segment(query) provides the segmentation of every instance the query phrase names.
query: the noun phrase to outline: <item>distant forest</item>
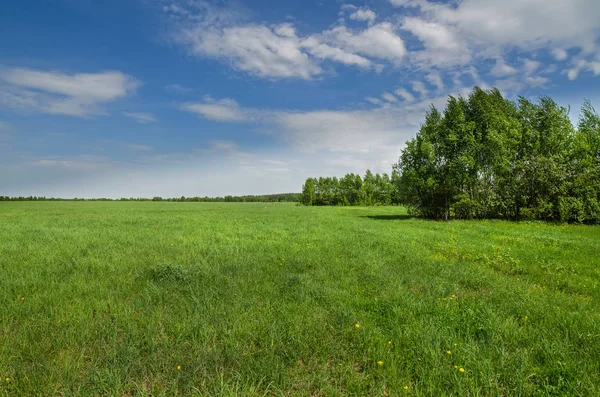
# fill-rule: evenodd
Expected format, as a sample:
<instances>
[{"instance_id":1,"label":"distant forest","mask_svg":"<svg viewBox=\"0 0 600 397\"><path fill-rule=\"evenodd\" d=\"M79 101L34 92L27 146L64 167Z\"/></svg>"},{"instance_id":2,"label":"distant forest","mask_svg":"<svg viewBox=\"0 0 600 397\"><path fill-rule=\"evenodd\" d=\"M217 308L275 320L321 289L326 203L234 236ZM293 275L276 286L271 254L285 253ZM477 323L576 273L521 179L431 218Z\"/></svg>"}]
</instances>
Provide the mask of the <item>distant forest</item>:
<instances>
[{"instance_id":1,"label":"distant forest","mask_svg":"<svg viewBox=\"0 0 600 397\"><path fill-rule=\"evenodd\" d=\"M408 142L393 170L391 178L381 177L376 183L369 172L364 178L351 174L339 180L335 178L309 178L304 185L301 202L306 205L356 205L401 204L407 206L412 214L433 219L525 219L585 223L600 223L600 117L589 101L584 101L576 128L571 122L568 110L544 95L536 104L521 96L516 102L505 99L497 89L485 90L475 87L467 98L450 96L443 112L432 106L426 115L424 123L415 137Z\"/></svg>"},{"instance_id":2,"label":"distant forest","mask_svg":"<svg viewBox=\"0 0 600 397\"><path fill-rule=\"evenodd\" d=\"M118 199L104 198L95 198L91 199L75 198L71 199L59 198L50 198L33 196L23 197L16 197L0 196L0 201L154 201L177 202L300 202L300 193L282 193L280 194L258 195L232 196L230 195L222 197L192 197L164 198L158 196L151 198L122 198Z\"/></svg>"}]
</instances>

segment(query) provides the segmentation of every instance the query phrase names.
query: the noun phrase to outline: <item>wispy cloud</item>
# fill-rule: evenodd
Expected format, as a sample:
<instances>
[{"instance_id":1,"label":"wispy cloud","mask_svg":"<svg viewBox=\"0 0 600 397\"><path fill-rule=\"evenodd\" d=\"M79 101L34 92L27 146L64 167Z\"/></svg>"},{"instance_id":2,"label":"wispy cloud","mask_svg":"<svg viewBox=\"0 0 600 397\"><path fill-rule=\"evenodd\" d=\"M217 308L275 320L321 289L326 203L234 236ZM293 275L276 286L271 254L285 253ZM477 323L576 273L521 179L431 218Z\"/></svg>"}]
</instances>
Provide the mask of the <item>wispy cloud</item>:
<instances>
[{"instance_id":1,"label":"wispy cloud","mask_svg":"<svg viewBox=\"0 0 600 397\"><path fill-rule=\"evenodd\" d=\"M193 91L193 89L183 86L179 84L169 84L164 87L167 92L180 95L184 95L189 93Z\"/></svg>"},{"instance_id":2,"label":"wispy cloud","mask_svg":"<svg viewBox=\"0 0 600 397\"><path fill-rule=\"evenodd\" d=\"M250 121L250 115L248 111L244 109L241 109L236 101L228 98L219 100L215 100L210 97L206 97L202 103L186 103L181 105L181 109L190 112L195 113L204 118L215 121L237 122Z\"/></svg>"},{"instance_id":3,"label":"wispy cloud","mask_svg":"<svg viewBox=\"0 0 600 397\"><path fill-rule=\"evenodd\" d=\"M125 112L122 114L134 120L138 123L142 124L146 124L156 122L158 121L156 117L152 114L148 113L130 112Z\"/></svg>"},{"instance_id":4,"label":"wispy cloud","mask_svg":"<svg viewBox=\"0 0 600 397\"><path fill-rule=\"evenodd\" d=\"M130 95L139 87L140 82L130 76L118 71L111 71L95 73L79 73L73 74L51 71L43 71L25 68L5 68L0 70L0 105L12 108L54 114L62 114L74 116L86 116L104 113L102 105Z\"/></svg>"}]
</instances>

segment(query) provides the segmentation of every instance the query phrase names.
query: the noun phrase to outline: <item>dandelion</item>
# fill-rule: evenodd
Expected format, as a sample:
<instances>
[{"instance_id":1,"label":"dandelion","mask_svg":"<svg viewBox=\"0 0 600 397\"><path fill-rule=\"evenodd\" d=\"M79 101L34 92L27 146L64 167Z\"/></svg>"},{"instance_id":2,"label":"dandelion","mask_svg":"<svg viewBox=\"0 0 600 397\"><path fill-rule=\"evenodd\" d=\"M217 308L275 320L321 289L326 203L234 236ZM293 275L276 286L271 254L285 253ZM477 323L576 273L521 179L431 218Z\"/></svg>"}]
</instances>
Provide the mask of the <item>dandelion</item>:
<instances>
[{"instance_id":1,"label":"dandelion","mask_svg":"<svg viewBox=\"0 0 600 397\"><path fill-rule=\"evenodd\" d=\"M409 388L409 387L405 385L403 388L404 390L408 390Z\"/></svg>"},{"instance_id":2,"label":"dandelion","mask_svg":"<svg viewBox=\"0 0 600 397\"><path fill-rule=\"evenodd\" d=\"M181 366L179 364L177 367L177 370L181 370Z\"/></svg>"},{"instance_id":3,"label":"dandelion","mask_svg":"<svg viewBox=\"0 0 600 397\"><path fill-rule=\"evenodd\" d=\"M383 361L379 361L376 363L380 366L381 366L385 363Z\"/></svg>"},{"instance_id":4,"label":"dandelion","mask_svg":"<svg viewBox=\"0 0 600 397\"><path fill-rule=\"evenodd\" d=\"M458 369L458 366L456 365L453 367L456 369Z\"/></svg>"},{"instance_id":5,"label":"dandelion","mask_svg":"<svg viewBox=\"0 0 600 397\"><path fill-rule=\"evenodd\" d=\"M448 355L451 355L452 353L449 349L447 352Z\"/></svg>"},{"instance_id":6,"label":"dandelion","mask_svg":"<svg viewBox=\"0 0 600 397\"><path fill-rule=\"evenodd\" d=\"M457 345L457 343L452 344L456 347Z\"/></svg>"},{"instance_id":7,"label":"dandelion","mask_svg":"<svg viewBox=\"0 0 600 397\"><path fill-rule=\"evenodd\" d=\"M23 301L26 299L23 297L21 297L20 300Z\"/></svg>"},{"instance_id":8,"label":"dandelion","mask_svg":"<svg viewBox=\"0 0 600 397\"><path fill-rule=\"evenodd\" d=\"M342 364L341 362L339 365L340 367L344 365Z\"/></svg>"},{"instance_id":9,"label":"dandelion","mask_svg":"<svg viewBox=\"0 0 600 397\"><path fill-rule=\"evenodd\" d=\"M8 377L6 377L5 381L8 382L10 382L11 379Z\"/></svg>"},{"instance_id":10,"label":"dandelion","mask_svg":"<svg viewBox=\"0 0 600 397\"><path fill-rule=\"evenodd\" d=\"M388 345L392 346L390 345L392 345L392 341L390 341L392 340L388 341Z\"/></svg>"},{"instance_id":11,"label":"dandelion","mask_svg":"<svg viewBox=\"0 0 600 397\"><path fill-rule=\"evenodd\" d=\"M465 369L461 367L459 370L462 374L463 373L465 372Z\"/></svg>"},{"instance_id":12,"label":"dandelion","mask_svg":"<svg viewBox=\"0 0 600 397\"><path fill-rule=\"evenodd\" d=\"M360 328L360 324L358 323L356 323L355 326L355 328Z\"/></svg>"}]
</instances>

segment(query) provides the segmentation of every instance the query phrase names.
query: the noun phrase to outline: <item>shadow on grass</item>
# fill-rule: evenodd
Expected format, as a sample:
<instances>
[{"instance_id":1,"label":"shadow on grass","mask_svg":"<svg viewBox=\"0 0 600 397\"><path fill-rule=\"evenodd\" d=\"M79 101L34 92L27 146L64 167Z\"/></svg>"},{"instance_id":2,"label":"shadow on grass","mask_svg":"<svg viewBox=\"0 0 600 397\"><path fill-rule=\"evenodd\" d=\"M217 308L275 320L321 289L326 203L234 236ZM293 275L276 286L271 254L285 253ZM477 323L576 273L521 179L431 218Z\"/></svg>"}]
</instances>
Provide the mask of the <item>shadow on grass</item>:
<instances>
[{"instance_id":1,"label":"shadow on grass","mask_svg":"<svg viewBox=\"0 0 600 397\"><path fill-rule=\"evenodd\" d=\"M384 220L388 221L399 220L406 220L415 218L415 216L403 214L401 215L373 215L363 216L363 217L375 220Z\"/></svg>"}]
</instances>

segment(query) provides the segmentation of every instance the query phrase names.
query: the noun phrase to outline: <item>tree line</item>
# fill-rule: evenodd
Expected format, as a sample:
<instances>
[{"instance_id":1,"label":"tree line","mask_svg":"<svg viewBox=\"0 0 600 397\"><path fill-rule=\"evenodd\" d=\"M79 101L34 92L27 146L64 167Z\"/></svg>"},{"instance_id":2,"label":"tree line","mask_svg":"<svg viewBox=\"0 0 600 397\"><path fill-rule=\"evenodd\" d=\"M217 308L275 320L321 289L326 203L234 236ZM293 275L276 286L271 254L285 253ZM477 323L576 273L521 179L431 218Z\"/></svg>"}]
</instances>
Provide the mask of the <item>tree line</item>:
<instances>
[{"instance_id":1,"label":"tree line","mask_svg":"<svg viewBox=\"0 0 600 397\"><path fill-rule=\"evenodd\" d=\"M175 198L165 198L158 196L151 198L120 198L116 199L108 198L92 198L88 199L80 198L49 198L42 196L13 197L7 196L0 196L0 201L154 201L177 202L300 202L300 193L281 193L279 194L255 195L234 196L230 195L222 197L187 197L183 196Z\"/></svg>"},{"instance_id":2,"label":"tree line","mask_svg":"<svg viewBox=\"0 0 600 397\"><path fill-rule=\"evenodd\" d=\"M308 178L302 188L301 203L310 206L356 206L389 205L398 200L395 196L395 186L388 174L374 174L368 169L363 179L359 174L349 173L342 178L330 177Z\"/></svg>"},{"instance_id":3,"label":"tree line","mask_svg":"<svg viewBox=\"0 0 600 397\"><path fill-rule=\"evenodd\" d=\"M401 204L407 206L411 214L434 219L525 219L587 223L600 223L600 117L589 101L584 101L576 127L571 122L568 109L560 106L549 97L543 96L535 103L521 96L515 102L504 98L498 89L485 90L475 87L467 97L449 97L443 113L431 106L417 135L407 143L393 169L392 176L380 191L386 191L384 200L366 198L365 182L355 175L350 174L336 182L334 178L309 178L303 188L302 203L306 205L348 205Z\"/></svg>"}]
</instances>

